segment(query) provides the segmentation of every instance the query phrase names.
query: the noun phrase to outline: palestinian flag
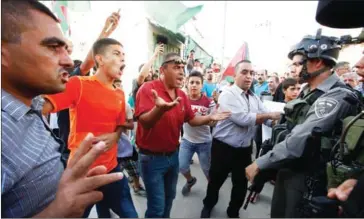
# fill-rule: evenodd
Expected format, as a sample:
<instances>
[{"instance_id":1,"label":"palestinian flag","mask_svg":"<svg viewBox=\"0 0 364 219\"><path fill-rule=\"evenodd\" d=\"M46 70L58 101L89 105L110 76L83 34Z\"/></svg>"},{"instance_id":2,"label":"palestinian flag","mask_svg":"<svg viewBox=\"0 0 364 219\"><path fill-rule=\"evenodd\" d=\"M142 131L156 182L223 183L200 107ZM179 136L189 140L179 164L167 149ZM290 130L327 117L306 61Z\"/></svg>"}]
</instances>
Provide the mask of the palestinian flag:
<instances>
[{"instance_id":1,"label":"palestinian flag","mask_svg":"<svg viewBox=\"0 0 364 219\"><path fill-rule=\"evenodd\" d=\"M234 76L235 66L238 62L243 61L241 60L249 59L249 54L248 45L245 41L243 44L237 52L227 67L222 76L221 79L225 79L224 78L229 76L232 77Z\"/></svg>"}]
</instances>

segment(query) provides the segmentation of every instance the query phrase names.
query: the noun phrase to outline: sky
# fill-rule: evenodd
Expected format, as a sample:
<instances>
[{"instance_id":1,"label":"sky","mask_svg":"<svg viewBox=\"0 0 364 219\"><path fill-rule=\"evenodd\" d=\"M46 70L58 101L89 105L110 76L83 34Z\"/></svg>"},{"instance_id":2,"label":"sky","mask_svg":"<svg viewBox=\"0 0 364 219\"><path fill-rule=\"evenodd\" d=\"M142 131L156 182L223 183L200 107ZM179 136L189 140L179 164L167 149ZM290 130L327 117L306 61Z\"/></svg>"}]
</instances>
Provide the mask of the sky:
<instances>
[{"instance_id":1,"label":"sky","mask_svg":"<svg viewBox=\"0 0 364 219\"><path fill-rule=\"evenodd\" d=\"M228 59L233 57L244 41L248 43L250 58L258 67L270 69L272 71L285 71L287 62L287 54L291 46L300 40L305 35L315 35L317 30L321 26L314 20L318 1L238 1L236 2L228 1L191 1L182 1L182 3L189 7L195 6L201 4L205 5L203 9L196 17L195 24L208 42L207 44L212 45L211 51L219 60L224 55ZM349 33L356 37L360 33L360 29L335 29L323 27L322 35L342 36ZM226 3L226 12L225 33L224 30L224 13Z\"/></svg>"},{"instance_id":2,"label":"sky","mask_svg":"<svg viewBox=\"0 0 364 219\"><path fill-rule=\"evenodd\" d=\"M203 43L196 41L205 46L205 50L219 60L224 57L223 65L226 66L244 42L248 43L250 59L257 68L264 68L271 72L277 72L282 75L287 69L288 61L287 57L290 47L299 41L305 35L315 35L317 30L320 26L315 20L317 1L240 1L236 2L226 1L181 1L188 7L204 4L203 10L196 16L197 21L191 21L199 30L203 37ZM143 2L139 1L91 1L91 11L86 13L71 13L72 40L76 44L72 58L83 59L97 37L105 22L105 18L112 12L121 8L121 18L119 26L111 36L123 42L127 38L131 43L134 35L124 31L130 27L138 25L143 14ZM349 34L356 36L360 33L360 29L334 29L323 27L322 35L329 35L338 36ZM354 63L361 56L362 46L359 52L351 50L349 55L341 59ZM134 72L125 75L125 83L128 87L130 82L134 76ZM224 10L226 4L226 19L224 32ZM50 1L46 1L46 5L50 6ZM132 44L124 47L136 47Z\"/></svg>"}]
</instances>

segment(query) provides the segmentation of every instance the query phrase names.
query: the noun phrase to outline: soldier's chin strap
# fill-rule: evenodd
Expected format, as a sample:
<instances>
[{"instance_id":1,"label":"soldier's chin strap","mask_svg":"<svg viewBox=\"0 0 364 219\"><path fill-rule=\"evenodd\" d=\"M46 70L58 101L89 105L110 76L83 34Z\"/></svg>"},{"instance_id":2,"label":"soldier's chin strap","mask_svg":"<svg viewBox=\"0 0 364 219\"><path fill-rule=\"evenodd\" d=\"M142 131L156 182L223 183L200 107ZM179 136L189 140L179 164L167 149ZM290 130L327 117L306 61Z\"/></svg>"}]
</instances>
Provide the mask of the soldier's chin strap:
<instances>
[{"instance_id":1,"label":"soldier's chin strap","mask_svg":"<svg viewBox=\"0 0 364 219\"><path fill-rule=\"evenodd\" d=\"M331 69L329 67L325 67L316 71L312 72L313 73L308 73L307 70L307 60L304 60L303 63L303 67L301 73L300 72L299 77L300 83L303 83L308 81L308 80L318 76L323 73Z\"/></svg>"}]
</instances>

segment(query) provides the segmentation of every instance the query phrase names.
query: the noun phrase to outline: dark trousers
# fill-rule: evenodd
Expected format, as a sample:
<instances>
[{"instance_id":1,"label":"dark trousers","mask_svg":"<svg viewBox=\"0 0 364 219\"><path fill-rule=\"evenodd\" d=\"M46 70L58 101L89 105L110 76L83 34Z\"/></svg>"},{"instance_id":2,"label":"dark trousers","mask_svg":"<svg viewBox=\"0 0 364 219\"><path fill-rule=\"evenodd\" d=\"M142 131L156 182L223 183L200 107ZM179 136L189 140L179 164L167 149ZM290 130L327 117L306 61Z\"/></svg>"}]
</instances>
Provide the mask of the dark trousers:
<instances>
[{"instance_id":1,"label":"dark trousers","mask_svg":"<svg viewBox=\"0 0 364 219\"><path fill-rule=\"evenodd\" d=\"M133 201L131 196L127 178L124 176L121 180L108 184L98 189L103 192L104 197L100 202L96 203L96 208L99 218L110 218L111 216L109 209L113 210L120 218L138 218L137 212L134 206ZM84 213L83 218L87 218L93 206L93 204L86 209ZM115 167L110 173L121 172L120 166Z\"/></svg>"},{"instance_id":2,"label":"dark trousers","mask_svg":"<svg viewBox=\"0 0 364 219\"><path fill-rule=\"evenodd\" d=\"M233 173L231 177L233 186L232 188L230 201L228 210L230 215L238 216L240 208L241 208L245 199L247 188L247 179L245 175L245 169L248 165L252 163L251 159L252 147L246 148L235 148L216 139L213 139L211 153L211 166L209 171L209 175L210 179L208 183L207 192L205 199L203 200L204 206L210 209L214 207L218 201L219 191L221 187L225 181L227 177L230 172Z\"/></svg>"},{"instance_id":3,"label":"dark trousers","mask_svg":"<svg viewBox=\"0 0 364 219\"><path fill-rule=\"evenodd\" d=\"M256 153L255 158L257 159L259 156L260 149L262 144L262 125L258 125L255 127L256 129L254 140L256 145Z\"/></svg>"},{"instance_id":4,"label":"dark trousers","mask_svg":"<svg viewBox=\"0 0 364 219\"><path fill-rule=\"evenodd\" d=\"M301 203L304 193L307 189L305 185L305 175L302 173L298 173L293 171L289 169L283 169L279 170L275 184L272 200L271 209L271 218L294 218L301 217L298 208Z\"/></svg>"}]
</instances>

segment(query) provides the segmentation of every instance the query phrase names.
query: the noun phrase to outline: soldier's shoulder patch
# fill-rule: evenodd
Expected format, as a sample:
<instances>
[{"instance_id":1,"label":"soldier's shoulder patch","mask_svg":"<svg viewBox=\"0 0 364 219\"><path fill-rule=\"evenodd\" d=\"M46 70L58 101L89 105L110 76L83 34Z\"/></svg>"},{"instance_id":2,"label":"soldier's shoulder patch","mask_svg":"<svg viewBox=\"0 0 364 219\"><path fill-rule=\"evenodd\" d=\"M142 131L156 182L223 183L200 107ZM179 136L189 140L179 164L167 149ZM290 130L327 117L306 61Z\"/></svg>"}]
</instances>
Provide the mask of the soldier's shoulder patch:
<instances>
[{"instance_id":1,"label":"soldier's shoulder patch","mask_svg":"<svg viewBox=\"0 0 364 219\"><path fill-rule=\"evenodd\" d=\"M339 104L338 101L332 98L327 97L325 98L321 98L316 101L315 106L315 113L318 118L322 118L327 116L331 114L336 108Z\"/></svg>"}]
</instances>

